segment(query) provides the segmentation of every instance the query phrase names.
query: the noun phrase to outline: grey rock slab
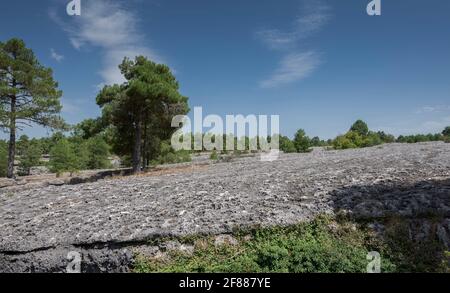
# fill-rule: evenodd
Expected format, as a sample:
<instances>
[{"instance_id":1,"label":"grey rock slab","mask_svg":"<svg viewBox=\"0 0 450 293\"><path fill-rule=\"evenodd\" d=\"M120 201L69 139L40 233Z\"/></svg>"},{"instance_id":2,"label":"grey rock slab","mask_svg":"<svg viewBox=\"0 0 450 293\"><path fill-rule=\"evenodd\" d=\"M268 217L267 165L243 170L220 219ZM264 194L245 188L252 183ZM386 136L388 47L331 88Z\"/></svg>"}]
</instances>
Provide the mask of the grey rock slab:
<instances>
[{"instance_id":1,"label":"grey rock slab","mask_svg":"<svg viewBox=\"0 0 450 293\"><path fill-rule=\"evenodd\" d=\"M149 240L164 236L183 236L200 233L218 235L229 234L237 227L288 225L310 220L319 213L334 213L343 211L357 217L381 217L391 214L410 216L431 210L449 217L450 209L450 144L436 142L419 144L392 144L372 148L338 151L322 151L305 154L284 154L275 162L261 162L258 156L245 158L234 158L232 162L211 164L200 168L185 168L177 172L155 176L132 176L73 185L31 186L25 190L0 191L0 267L12 267L6 258L10 256L42 255L43 251L52 251L73 246L91 250L93 245L106 245L106 250L117 251L108 247L143 245ZM442 228L439 233L444 236L445 232ZM122 268L121 263L116 266Z\"/></svg>"}]
</instances>

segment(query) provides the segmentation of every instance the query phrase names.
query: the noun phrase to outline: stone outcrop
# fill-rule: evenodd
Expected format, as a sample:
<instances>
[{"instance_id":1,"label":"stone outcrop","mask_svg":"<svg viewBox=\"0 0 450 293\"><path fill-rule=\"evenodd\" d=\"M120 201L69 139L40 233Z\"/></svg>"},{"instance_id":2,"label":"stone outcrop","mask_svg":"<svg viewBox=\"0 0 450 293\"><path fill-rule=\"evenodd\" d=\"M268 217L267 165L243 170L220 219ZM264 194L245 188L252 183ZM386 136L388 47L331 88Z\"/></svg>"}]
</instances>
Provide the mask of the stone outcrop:
<instances>
[{"instance_id":1,"label":"stone outcrop","mask_svg":"<svg viewBox=\"0 0 450 293\"><path fill-rule=\"evenodd\" d=\"M175 237L196 234L210 234L217 235L230 234L235 227L287 225L306 221L321 213L344 213L360 219L379 219L391 215L398 215L412 219L429 213L438 214L443 220L437 230L443 242L450 240L450 143L392 144L364 149L337 151L317 151L307 154L283 154L276 162L260 162L257 157L235 159L231 162L213 164L196 168L185 167L179 172L164 172L157 176L142 175L109 179L75 185L58 185L38 186L14 191L0 188L0 271L9 272L20 271L64 271L68 263L67 256L70 251L79 251L83 256L82 270L88 272L92 271L125 272L133 260L133 254L136 247L145 247L149 240L167 236Z\"/></svg>"}]
</instances>

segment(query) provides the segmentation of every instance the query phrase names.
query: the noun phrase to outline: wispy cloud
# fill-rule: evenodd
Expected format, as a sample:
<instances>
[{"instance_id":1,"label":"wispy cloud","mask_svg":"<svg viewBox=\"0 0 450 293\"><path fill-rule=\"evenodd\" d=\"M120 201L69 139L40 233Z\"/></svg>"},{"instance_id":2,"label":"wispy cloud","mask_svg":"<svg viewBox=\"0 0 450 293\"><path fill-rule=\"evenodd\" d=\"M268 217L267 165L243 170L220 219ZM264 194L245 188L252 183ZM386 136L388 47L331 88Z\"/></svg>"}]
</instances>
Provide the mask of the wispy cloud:
<instances>
[{"instance_id":1,"label":"wispy cloud","mask_svg":"<svg viewBox=\"0 0 450 293\"><path fill-rule=\"evenodd\" d=\"M450 112L450 105L435 105L433 106L425 106L415 111L415 113L420 114L431 113L435 113Z\"/></svg>"},{"instance_id":2,"label":"wispy cloud","mask_svg":"<svg viewBox=\"0 0 450 293\"><path fill-rule=\"evenodd\" d=\"M321 63L319 55L313 51L309 51L309 52L289 54L282 59L279 65L279 67L272 76L268 79L261 82L260 86L264 88L270 88L300 80L310 75Z\"/></svg>"},{"instance_id":3,"label":"wispy cloud","mask_svg":"<svg viewBox=\"0 0 450 293\"><path fill-rule=\"evenodd\" d=\"M132 58L138 55L143 55L157 62L162 61L154 51L144 45L144 37L138 28L139 17L135 12L124 8L124 4L122 1L100 0L84 0L81 16L73 17L71 23L64 23L53 13L50 14L53 19L63 26L64 30L68 33L71 44L78 50L88 46L101 48L103 57L103 67L99 73L103 79L103 84L123 83L124 79L118 68L118 66L125 56Z\"/></svg>"},{"instance_id":4,"label":"wispy cloud","mask_svg":"<svg viewBox=\"0 0 450 293\"><path fill-rule=\"evenodd\" d=\"M329 21L331 8L318 0L301 0L302 8L301 12L294 22L291 30L285 32L277 29L261 30L256 33L258 38L271 49L278 50L285 52L278 66L270 77L260 83L261 88L271 88L301 80L311 75L318 67L322 62L320 58L320 54L313 50L299 49L300 41L304 40L320 30Z\"/></svg>"},{"instance_id":5,"label":"wispy cloud","mask_svg":"<svg viewBox=\"0 0 450 293\"><path fill-rule=\"evenodd\" d=\"M50 51L51 57L51 58L58 62L61 62L64 58L64 56L59 54L58 54L52 47Z\"/></svg>"},{"instance_id":6,"label":"wispy cloud","mask_svg":"<svg viewBox=\"0 0 450 293\"><path fill-rule=\"evenodd\" d=\"M321 29L328 22L331 15L330 12L330 7L325 5L319 1L315 0L303 0L301 12L294 22L291 31L286 32L276 29L269 29L258 31L255 35L272 49L289 49L297 45L298 41L305 39Z\"/></svg>"}]
</instances>

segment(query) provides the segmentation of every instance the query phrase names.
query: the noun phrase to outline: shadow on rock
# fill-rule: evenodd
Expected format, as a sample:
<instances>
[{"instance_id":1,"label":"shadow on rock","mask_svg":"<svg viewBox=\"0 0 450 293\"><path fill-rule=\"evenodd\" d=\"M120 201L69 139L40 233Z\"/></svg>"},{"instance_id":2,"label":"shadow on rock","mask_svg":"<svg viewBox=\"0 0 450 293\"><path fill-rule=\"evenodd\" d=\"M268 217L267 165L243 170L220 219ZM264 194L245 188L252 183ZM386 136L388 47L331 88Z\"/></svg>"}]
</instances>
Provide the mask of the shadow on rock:
<instances>
[{"instance_id":1,"label":"shadow on rock","mask_svg":"<svg viewBox=\"0 0 450 293\"><path fill-rule=\"evenodd\" d=\"M392 180L375 182L370 185L354 185L332 191L332 202L335 213L341 217L349 218L363 224L378 235L386 254L395 262L400 271L449 271L450 229L450 178L440 180L430 180L415 182L397 182Z\"/></svg>"}]
</instances>

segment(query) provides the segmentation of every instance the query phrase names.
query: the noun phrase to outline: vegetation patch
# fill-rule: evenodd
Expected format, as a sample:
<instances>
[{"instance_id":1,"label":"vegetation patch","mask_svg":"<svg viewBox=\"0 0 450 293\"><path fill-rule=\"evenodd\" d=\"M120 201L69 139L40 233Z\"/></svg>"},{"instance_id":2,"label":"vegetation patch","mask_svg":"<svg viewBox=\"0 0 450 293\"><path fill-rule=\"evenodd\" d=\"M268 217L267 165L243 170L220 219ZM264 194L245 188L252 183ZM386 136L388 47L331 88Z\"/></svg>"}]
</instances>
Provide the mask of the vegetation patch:
<instances>
[{"instance_id":1,"label":"vegetation patch","mask_svg":"<svg viewBox=\"0 0 450 293\"><path fill-rule=\"evenodd\" d=\"M194 245L194 251L189 254L179 251L169 251L163 256L151 258L139 255L133 271L141 273L158 272L254 272L258 273L279 272L305 273L309 272L342 273L346 272L365 273L369 262L366 257L370 251L378 251L381 256L381 272L448 272L448 256L442 246L435 241L413 242L405 235L406 224L401 220L389 221L385 238L381 239L375 232L364 224L356 224L351 221L342 219L338 220L328 216L321 216L310 222L287 227L261 228L246 231L242 230L234 233L234 237L238 240L238 244L229 244L217 245L212 237L193 237L189 243Z\"/></svg>"}]
</instances>

